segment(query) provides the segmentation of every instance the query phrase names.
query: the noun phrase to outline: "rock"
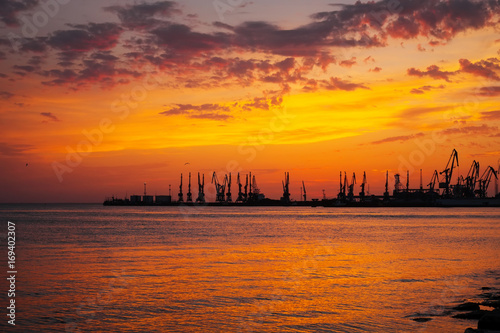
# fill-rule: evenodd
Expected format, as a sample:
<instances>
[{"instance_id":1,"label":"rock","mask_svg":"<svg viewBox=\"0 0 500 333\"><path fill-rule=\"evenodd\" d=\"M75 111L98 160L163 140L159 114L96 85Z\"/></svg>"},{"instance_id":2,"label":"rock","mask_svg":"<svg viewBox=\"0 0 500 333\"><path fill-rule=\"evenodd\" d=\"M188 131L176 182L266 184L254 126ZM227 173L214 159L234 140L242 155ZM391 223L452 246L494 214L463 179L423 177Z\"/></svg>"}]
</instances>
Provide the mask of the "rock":
<instances>
[{"instance_id":1,"label":"rock","mask_svg":"<svg viewBox=\"0 0 500 333\"><path fill-rule=\"evenodd\" d=\"M452 316L453 318L462 319L470 319L477 320L479 319L489 312L490 311L482 310L477 310L475 311L470 312L455 314L457 315Z\"/></svg>"},{"instance_id":2,"label":"rock","mask_svg":"<svg viewBox=\"0 0 500 333\"><path fill-rule=\"evenodd\" d=\"M488 301L484 301L480 304L482 305L495 308L495 309L499 309L500 307L500 301L498 300L486 300Z\"/></svg>"},{"instance_id":3,"label":"rock","mask_svg":"<svg viewBox=\"0 0 500 333\"><path fill-rule=\"evenodd\" d=\"M459 311L475 311L480 310L480 308L479 304L471 302L466 302L455 307L452 309Z\"/></svg>"},{"instance_id":4,"label":"rock","mask_svg":"<svg viewBox=\"0 0 500 333\"><path fill-rule=\"evenodd\" d=\"M469 328L467 328L464 333L480 333L480 331L475 329Z\"/></svg>"},{"instance_id":5,"label":"rock","mask_svg":"<svg viewBox=\"0 0 500 333\"><path fill-rule=\"evenodd\" d=\"M493 330L500 331L500 310L495 310L487 313L482 317L479 320L478 325L478 329L489 330Z\"/></svg>"},{"instance_id":6,"label":"rock","mask_svg":"<svg viewBox=\"0 0 500 333\"><path fill-rule=\"evenodd\" d=\"M432 320L432 318L429 318L419 317L417 318L416 318L411 319L417 322L427 322Z\"/></svg>"}]
</instances>

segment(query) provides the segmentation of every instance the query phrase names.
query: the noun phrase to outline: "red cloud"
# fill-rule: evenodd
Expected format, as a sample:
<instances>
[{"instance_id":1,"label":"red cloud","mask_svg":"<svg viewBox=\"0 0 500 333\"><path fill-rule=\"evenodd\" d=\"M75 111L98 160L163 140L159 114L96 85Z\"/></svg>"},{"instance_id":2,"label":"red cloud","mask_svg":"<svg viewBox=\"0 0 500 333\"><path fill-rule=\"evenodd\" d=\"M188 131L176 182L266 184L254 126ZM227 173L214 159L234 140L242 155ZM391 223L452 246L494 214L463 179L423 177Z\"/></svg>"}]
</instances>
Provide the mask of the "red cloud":
<instances>
[{"instance_id":1,"label":"red cloud","mask_svg":"<svg viewBox=\"0 0 500 333\"><path fill-rule=\"evenodd\" d=\"M411 76L415 76L420 77L429 76L435 79L442 79L448 82L450 82L450 78L449 77L455 74L455 72L441 71L439 67L435 65L433 65L428 67L426 71L423 71L413 68L408 69L407 73Z\"/></svg>"}]
</instances>

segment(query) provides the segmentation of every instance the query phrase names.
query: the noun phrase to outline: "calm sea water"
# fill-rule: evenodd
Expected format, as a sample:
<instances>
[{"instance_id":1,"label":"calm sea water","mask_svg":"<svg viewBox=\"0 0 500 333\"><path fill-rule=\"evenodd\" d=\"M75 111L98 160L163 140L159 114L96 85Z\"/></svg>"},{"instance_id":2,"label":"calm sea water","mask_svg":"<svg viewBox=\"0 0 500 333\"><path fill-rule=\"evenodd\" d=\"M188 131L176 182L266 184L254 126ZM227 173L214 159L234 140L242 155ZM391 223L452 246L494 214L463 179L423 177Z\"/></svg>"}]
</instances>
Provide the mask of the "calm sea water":
<instances>
[{"instance_id":1,"label":"calm sea water","mask_svg":"<svg viewBox=\"0 0 500 333\"><path fill-rule=\"evenodd\" d=\"M468 327L476 327L475 322L453 319L446 313L452 305L476 298L483 286L500 287L500 209L384 208L380 209L283 207L279 208L247 208L105 207L98 205L2 205L0 209L1 276L7 277L6 243L7 221L15 222L17 236L16 331L82 332L93 331L126 332L152 331L163 332L462 332ZM4 314L0 324L0 330L13 330L6 322L7 284L2 277L0 297ZM428 323L419 323L411 319L422 316L433 318Z\"/></svg>"}]
</instances>

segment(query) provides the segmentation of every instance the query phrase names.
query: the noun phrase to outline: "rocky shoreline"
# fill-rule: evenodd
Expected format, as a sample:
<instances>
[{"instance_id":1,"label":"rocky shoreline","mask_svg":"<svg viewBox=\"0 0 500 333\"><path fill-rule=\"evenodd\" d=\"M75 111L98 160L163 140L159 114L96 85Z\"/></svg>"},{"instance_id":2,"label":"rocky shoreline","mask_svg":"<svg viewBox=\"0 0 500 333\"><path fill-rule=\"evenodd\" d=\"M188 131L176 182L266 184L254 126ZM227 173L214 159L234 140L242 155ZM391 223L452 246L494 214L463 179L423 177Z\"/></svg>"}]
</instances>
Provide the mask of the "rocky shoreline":
<instances>
[{"instance_id":1,"label":"rocky shoreline","mask_svg":"<svg viewBox=\"0 0 500 333\"><path fill-rule=\"evenodd\" d=\"M471 321L477 321L477 328L467 328L464 333L500 333L500 290L498 289L487 287L483 287L480 294L475 297L476 301L469 301L456 305L445 307L438 311L432 311L424 313L420 312L409 316L414 322L425 323L434 319L432 317L449 316L456 319Z\"/></svg>"},{"instance_id":2,"label":"rocky shoreline","mask_svg":"<svg viewBox=\"0 0 500 333\"><path fill-rule=\"evenodd\" d=\"M500 291L487 287L482 287L482 293L478 296L484 300L480 302L467 302L454 307L454 310L461 312L451 317L459 319L478 320L477 329L467 328L464 333L500 333Z\"/></svg>"}]
</instances>

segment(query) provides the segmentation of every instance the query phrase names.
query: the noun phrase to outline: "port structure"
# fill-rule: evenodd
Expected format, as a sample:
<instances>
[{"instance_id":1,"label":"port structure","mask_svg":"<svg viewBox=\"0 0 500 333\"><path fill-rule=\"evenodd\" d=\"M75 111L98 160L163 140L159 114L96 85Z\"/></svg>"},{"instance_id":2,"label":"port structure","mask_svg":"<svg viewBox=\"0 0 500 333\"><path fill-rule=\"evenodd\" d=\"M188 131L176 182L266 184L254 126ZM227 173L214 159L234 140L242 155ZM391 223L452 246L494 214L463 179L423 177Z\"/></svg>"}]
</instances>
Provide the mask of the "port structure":
<instances>
[{"instance_id":1,"label":"port structure","mask_svg":"<svg viewBox=\"0 0 500 333\"><path fill-rule=\"evenodd\" d=\"M183 189L183 176L181 172L181 174L180 183L178 197L178 202L184 202Z\"/></svg>"},{"instance_id":2,"label":"port structure","mask_svg":"<svg viewBox=\"0 0 500 333\"><path fill-rule=\"evenodd\" d=\"M238 192L238 196L235 202L246 202L246 192L248 184L248 177L247 175L246 180L247 184L245 186L245 193L241 190L243 190L243 185L241 182L240 178L240 174L238 171L237 178Z\"/></svg>"},{"instance_id":3,"label":"port structure","mask_svg":"<svg viewBox=\"0 0 500 333\"><path fill-rule=\"evenodd\" d=\"M484 171L484 172L480 179L479 180L479 189L477 193L478 194L480 198L485 198L487 195L487 191L492 178L494 176L497 181L498 177L494 168L490 166Z\"/></svg>"},{"instance_id":4,"label":"port structure","mask_svg":"<svg viewBox=\"0 0 500 333\"><path fill-rule=\"evenodd\" d=\"M307 200L307 195L306 188L304 182L305 181L302 181L301 194L302 197L304 202L308 201Z\"/></svg>"},{"instance_id":5,"label":"port structure","mask_svg":"<svg viewBox=\"0 0 500 333\"><path fill-rule=\"evenodd\" d=\"M214 172L212 176L212 184L215 184L216 194L216 202L220 203L227 202L229 203L232 202L231 183L231 173L229 173L229 175L226 174L222 183L218 180L218 177L216 172ZM227 194L226 192L226 188L228 189Z\"/></svg>"},{"instance_id":6,"label":"port structure","mask_svg":"<svg viewBox=\"0 0 500 333\"><path fill-rule=\"evenodd\" d=\"M349 201L353 201L354 199L354 186L356 183L356 176L354 172L353 171L353 175L351 180L351 184L349 185L348 186L348 194L347 198Z\"/></svg>"},{"instance_id":7,"label":"port structure","mask_svg":"<svg viewBox=\"0 0 500 333\"><path fill-rule=\"evenodd\" d=\"M365 190L366 185L367 183L367 179L366 172L364 172L363 177L362 183L360 184L361 190L361 192L359 194L360 200L362 201L364 200L366 195Z\"/></svg>"},{"instance_id":8,"label":"port structure","mask_svg":"<svg viewBox=\"0 0 500 333\"><path fill-rule=\"evenodd\" d=\"M189 172L189 176L188 189L186 200L186 202L192 202L193 200L192 201L191 185L191 172Z\"/></svg>"},{"instance_id":9,"label":"port structure","mask_svg":"<svg viewBox=\"0 0 500 333\"><path fill-rule=\"evenodd\" d=\"M204 175L203 173L202 180L201 182L200 179L200 174L198 171L198 196L196 200L197 203L205 203L205 197L204 188L205 184Z\"/></svg>"},{"instance_id":10,"label":"port structure","mask_svg":"<svg viewBox=\"0 0 500 333\"><path fill-rule=\"evenodd\" d=\"M231 203L232 201L231 184L231 173L229 173L229 177L227 174L225 177L225 181L227 186L226 201L226 202Z\"/></svg>"},{"instance_id":11,"label":"port structure","mask_svg":"<svg viewBox=\"0 0 500 333\"><path fill-rule=\"evenodd\" d=\"M459 167L458 153L454 148L442 173L435 170L429 182L424 189L422 177L422 170L420 170L420 188L410 189L410 174L407 170L405 186L399 173L394 175L394 189L391 196L389 192L389 172L386 170L385 185L385 191L382 196L366 194L367 178L364 171L359 194L354 196L354 190L356 183L356 174L353 172L350 182L345 171L339 173L339 190L337 198L327 199L323 189L323 199L321 205L328 206L429 206L450 205L465 206L469 205L476 206L483 205L500 206L500 196L497 192L498 172L493 167L489 166L481 173L479 161L473 161L465 177L461 175L453 179L455 168ZM238 196L234 204L263 205L292 205L317 206L318 199L307 200L307 193L304 180L301 181L301 201L291 201L289 172L285 172L285 177L282 181L283 196L278 200L266 199L257 186L256 177L250 172L244 176L245 183L243 185L242 178L243 174L238 173L237 177L238 191ZM144 196L131 195L130 198L120 199L114 196L105 200L105 205L159 205L192 204L191 181L191 173L189 173L188 193L186 203L184 203L183 186L183 173L181 176L177 201L171 201L171 189L169 184L169 195L148 196L144 182ZM215 185L217 195L216 204L232 204L231 181L231 173L225 175L222 184L214 171L211 182ZM198 193L197 204L205 203L204 178L198 171ZM495 182L495 193L493 197L488 197L488 190L493 178Z\"/></svg>"},{"instance_id":12,"label":"port structure","mask_svg":"<svg viewBox=\"0 0 500 333\"><path fill-rule=\"evenodd\" d=\"M285 178L283 182L282 180L283 196L281 197L281 201L287 203L288 203L292 200L290 200L289 181L289 172L285 172Z\"/></svg>"},{"instance_id":13,"label":"port structure","mask_svg":"<svg viewBox=\"0 0 500 333\"><path fill-rule=\"evenodd\" d=\"M443 181L439 183L439 187L440 189L444 189L444 196L447 197L451 197L452 191L451 193L451 188L450 183L451 185L452 176L454 168L455 168L459 166L458 157L458 152L454 148L445 169L439 174L443 175L444 173L444 181ZM456 165L455 167L455 163L456 161Z\"/></svg>"}]
</instances>

